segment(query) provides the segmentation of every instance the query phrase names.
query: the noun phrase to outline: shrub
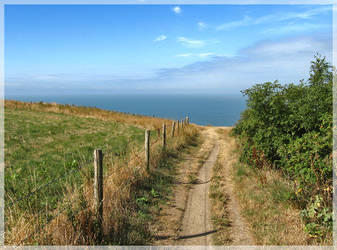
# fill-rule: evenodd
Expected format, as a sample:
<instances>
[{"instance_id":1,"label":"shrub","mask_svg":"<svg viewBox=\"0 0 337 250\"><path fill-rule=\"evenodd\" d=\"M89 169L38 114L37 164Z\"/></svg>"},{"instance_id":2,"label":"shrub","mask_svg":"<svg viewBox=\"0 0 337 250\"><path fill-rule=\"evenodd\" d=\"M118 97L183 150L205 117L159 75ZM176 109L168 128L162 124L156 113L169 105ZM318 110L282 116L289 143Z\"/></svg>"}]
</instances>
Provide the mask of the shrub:
<instances>
[{"instance_id":1,"label":"shrub","mask_svg":"<svg viewBox=\"0 0 337 250\"><path fill-rule=\"evenodd\" d=\"M307 224L305 229L314 237L325 237L326 232L331 232L332 214L332 90L333 69L323 56L316 55L315 60L311 62L310 75L309 79L298 84L290 84L282 85L276 81L258 84L241 92L247 97L247 109L241 114L241 118L236 125L233 132L239 139L242 149L241 160L255 167L270 166L278 169L288 178L296 183L298 191L296 200L296 204L303 209L302 215L304 220ZM317 214L312 213L313 207L317 206L317 199L320 199L320 213L316 209Z\"/></svg>"}]
</instances>

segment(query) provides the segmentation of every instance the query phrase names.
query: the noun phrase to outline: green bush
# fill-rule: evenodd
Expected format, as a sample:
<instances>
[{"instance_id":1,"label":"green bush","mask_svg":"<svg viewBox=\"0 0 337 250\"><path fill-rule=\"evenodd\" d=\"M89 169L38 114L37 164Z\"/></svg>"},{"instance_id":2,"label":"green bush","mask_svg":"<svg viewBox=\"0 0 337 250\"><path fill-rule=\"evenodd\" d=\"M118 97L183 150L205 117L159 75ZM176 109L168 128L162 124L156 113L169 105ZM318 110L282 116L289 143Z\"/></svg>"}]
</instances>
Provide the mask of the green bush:
<instances>
[{"instance_id":1,"label":"green bush","mask_svg":"<svg viewBox=\"0 0 337 250\"><path fill-rule=\"evenodd\" d=\"M276 81L258 84L241 92L247 97L247 109L241 114L241 118L236 125L233 132L239 139L242 149L241 160L253 167L269 166L279 170L297 185L296 204L303 209L302 215L306 224L306 230L314 237L324 237L326 232L331 232L330 222L332 223L332 174L332 86L333 72L332 67L323 56L316 55L315 60L311 62L310 75L307 81L302 80L299 84L292 84L282 85ZM315 217L311 211L313 206L317 203L317 197L321 198L320 206L325 216Z\"/></svg>"}]
</instances>

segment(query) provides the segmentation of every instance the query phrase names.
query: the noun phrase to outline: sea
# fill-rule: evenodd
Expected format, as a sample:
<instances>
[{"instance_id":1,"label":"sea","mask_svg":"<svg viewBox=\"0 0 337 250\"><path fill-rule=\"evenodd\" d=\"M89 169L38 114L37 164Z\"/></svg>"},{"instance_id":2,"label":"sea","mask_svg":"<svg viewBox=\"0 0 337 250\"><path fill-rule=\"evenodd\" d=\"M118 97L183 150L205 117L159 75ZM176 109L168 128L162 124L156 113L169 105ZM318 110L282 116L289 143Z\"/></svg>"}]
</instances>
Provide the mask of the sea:
<instances>
[{"instance_id":1,"label":"sea","mask_svg":"<svg viewBox=\"0 0 337 250\"><path fill-rule=\"evenodd\" d=\"M240 95L203 95L199 94L187 95L182 94L178 95L150 94L112 94L102 95L71 95L5 95L5 99L25 101L26 102L55 102L61 104L65 104L94 107L133 114L137 114L179 120L183 119L189 115L190 122L201 125L224 126L233 126L240 118L240 114L246 107L246 99Z\"/></svg>"}]
</instances>

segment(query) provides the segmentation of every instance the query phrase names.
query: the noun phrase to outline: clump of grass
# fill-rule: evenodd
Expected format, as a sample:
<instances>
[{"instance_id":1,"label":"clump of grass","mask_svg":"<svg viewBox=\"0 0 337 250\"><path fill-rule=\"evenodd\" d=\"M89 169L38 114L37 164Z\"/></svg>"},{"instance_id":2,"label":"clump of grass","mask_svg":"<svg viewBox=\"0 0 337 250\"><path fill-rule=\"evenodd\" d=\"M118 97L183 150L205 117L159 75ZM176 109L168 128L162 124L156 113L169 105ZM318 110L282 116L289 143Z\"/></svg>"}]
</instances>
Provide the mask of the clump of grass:
<instances>
[{"instance_id":1,"label":"clump of grass","mask_svg":"<svg viewBox=\"0 0 337 250\"><path fill-rule=\"evenodd\" d=\"M213 241L215 245L226 245L230 244L231 240L230 235L230 225L229 214L226 207L228 200L228 196L226 192L223 187L224 178L224 174L223 169L221 164L222 158L221 160L219 155L218 158L213 168L213 176L211 181L210 190L210 196L212 204L212 215L211 219L214 226L217 231L213 236Z\"/></svg>"}]
</instances>

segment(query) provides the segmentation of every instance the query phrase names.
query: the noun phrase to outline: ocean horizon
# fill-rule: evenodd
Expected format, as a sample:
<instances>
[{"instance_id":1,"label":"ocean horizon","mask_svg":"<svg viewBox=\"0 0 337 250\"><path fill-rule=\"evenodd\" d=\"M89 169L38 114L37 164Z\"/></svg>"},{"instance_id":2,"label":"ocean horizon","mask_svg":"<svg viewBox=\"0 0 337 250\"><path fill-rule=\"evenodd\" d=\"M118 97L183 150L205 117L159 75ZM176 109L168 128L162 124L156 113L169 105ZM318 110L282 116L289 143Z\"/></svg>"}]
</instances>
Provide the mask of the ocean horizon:
<instances>
[{"instance_id":1,"label":"ocean horizon","mask_svg":"<svg viewBox=\"0 0 337 250\"><path fill-rule=\"evenodd\" d=\"M175 95L171 94L98 94L90 95L5 95L5 99L12 100L17 100L27 102L43 102L64 104L95 107L103 109L127 113L158 117L179 120L183 119L188 115L190 118L190 122L200 125L225 126L233 126L240 118L240 114L246 107L246 102L244 97L239 95L201 94L188 95L184 94Z\"/></svg>"}]
</instances>

